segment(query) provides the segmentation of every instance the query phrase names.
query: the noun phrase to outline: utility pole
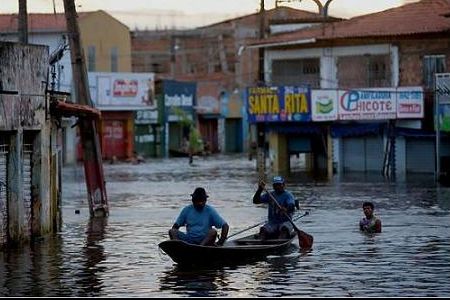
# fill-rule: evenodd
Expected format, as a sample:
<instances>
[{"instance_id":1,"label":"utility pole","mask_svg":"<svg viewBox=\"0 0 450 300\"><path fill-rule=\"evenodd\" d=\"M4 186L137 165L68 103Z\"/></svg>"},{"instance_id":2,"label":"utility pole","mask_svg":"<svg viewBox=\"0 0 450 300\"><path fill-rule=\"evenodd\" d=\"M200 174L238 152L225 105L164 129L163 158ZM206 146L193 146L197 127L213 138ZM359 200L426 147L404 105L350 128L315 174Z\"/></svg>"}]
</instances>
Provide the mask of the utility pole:
<instances>
[{"instance_id":1,"label":"utility pole","mask_svg":"<svg viewBox=\"0 0 450 300\"><path fill-rule=\"evenodd\" d=\"M25 44L29 43L28 42L28 29L27 8L27 0L19 0L19 7L18 24L19 42Z\"/></svg>"},{"instance_id":2,"label":"utility pole","mask_svg":"<svg viewBox=\"0 0 450 300\"><path fill-rule=\"evenodd\" d=\"M81 117L78 121L83 149L83 157L90 212L90 216L107 216L109 212L108 207L101 154L97 130L95 120L88 118ZM88 86L88 81L85 60L81 45L80 34L74 0L64 0L64 7L71 55L72 71L75 89L75 97L79 104L86 105L93 107Z\"/></svg>"},{"instance_id":3,"label":"utility pole","mask_svg":"<svg viewBox=\"0 0 450 300\"><path fill-rule=\"evenodd\" d=\"M261 122L256 123L257 141L257 170L259 178L265 180L265 164L266 160L265 145L265 123ZM264 56L264 47L260 47L259 50L258 78L258 86L264 86L265 84ZM265 38L265 5L264 0L260 0L259 25L259 38L261 39Z\"/></svg>"}]
</instances>

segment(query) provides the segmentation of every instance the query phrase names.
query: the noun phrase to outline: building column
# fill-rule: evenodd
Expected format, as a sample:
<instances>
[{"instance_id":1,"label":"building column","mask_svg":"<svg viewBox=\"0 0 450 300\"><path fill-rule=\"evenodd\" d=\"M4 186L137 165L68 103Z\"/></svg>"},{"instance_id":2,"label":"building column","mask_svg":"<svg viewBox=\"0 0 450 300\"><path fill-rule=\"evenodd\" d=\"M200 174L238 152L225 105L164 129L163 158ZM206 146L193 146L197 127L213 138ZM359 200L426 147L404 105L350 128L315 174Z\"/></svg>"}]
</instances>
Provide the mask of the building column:
<instances>
[{"instance_id":1,"label":"building column","mask_svg":"<svg viewBox=\"0 0 450 300\"><path fill-rule=\"evenodd\" d=\"M287 175L289 174L289 163L290 163L289 159L287 140L286 136L275 132L269 132L269 155L272 173L276 174Z\"/></svg>"},{"instance_id":2,"label":"building column","mask_svg":"<svg viewBox=\"0 0 450 300\"><path fill-rule=\"evenodd\" d=\"M329 124L327 127L327 174L328 180L331 180L333 176L333 141L331 135L331 127Z\"/></svg>"}]
</instances>

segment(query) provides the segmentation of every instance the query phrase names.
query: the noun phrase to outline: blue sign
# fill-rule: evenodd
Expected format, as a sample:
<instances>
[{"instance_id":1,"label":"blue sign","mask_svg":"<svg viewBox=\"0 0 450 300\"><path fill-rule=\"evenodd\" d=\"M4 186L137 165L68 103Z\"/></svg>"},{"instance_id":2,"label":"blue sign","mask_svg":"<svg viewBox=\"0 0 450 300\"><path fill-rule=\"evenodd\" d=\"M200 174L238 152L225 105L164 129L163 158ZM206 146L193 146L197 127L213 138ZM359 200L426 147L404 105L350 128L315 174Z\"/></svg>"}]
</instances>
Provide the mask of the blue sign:
<instances>
[{"instance_id":1,"label":"blue sign","mask_svg":"<svg viewBox=\"0 0 450 300\"><path fill-rule=\"evenodd\" d=\"M163 80L163 90L166 122L175 121L179 121L183 118L181 117L180 112L186 115L189 119L193 120L194 106L196 103L196 82L183 82L172 80Z\"/></svg>"},{"instance_id":2,"label":"blue sign","mask_svg":"<svg viewBox=\"0 0 450 300\"><path fill-rule=\"evenodd\" d=\"M246 89L246 104L248 119L249 123L262 122L306 122L311 121L311 91L309 87L289 86L285 86L281 87L251 87Z\"/></svg>"}]
</instances>

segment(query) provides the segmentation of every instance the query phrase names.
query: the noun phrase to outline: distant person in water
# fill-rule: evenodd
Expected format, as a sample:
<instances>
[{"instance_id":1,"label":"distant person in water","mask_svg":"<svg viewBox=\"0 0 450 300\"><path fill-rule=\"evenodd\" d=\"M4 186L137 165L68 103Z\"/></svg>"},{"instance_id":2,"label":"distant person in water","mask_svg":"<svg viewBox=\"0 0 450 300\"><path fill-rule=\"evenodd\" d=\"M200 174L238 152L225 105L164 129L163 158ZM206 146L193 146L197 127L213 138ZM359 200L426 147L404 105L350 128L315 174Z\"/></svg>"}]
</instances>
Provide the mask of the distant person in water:
<instances>
[{"instance_id":1,"label":"distant person in water","mask_svg":"<svg viewBox=\"0 0 450 300\"><path fill-rule=\"evenodd\" d=\"M382 226L381 221L378 217L374 215L374 206L372 202L364 202L362 207L365 217L363 217L360 221L359 226L361 231L367 233L381 233L381 230Z\"/></svg>"},{"instance_id":2,"label":"distant person in water","mask_svg":"<svg viewBox=\"0 0 450 300\"><path fill-rule=\"evenodd\" d=\"M191 195L192 197L192 204L184 207L169 232L169 236L171 240L182 240L188 243L210 246L217 245L221 246L226 241L229 229L229 225L227 223L218 213L213 207L206 204L208 196L204 188L198 186ZM217 237L217 231L212 226L216 228L221 228L221 233L220 238L217 243L215 242ZM179 230L181 226L186 226L186 233Z\"/></svg>"}]
</instances>

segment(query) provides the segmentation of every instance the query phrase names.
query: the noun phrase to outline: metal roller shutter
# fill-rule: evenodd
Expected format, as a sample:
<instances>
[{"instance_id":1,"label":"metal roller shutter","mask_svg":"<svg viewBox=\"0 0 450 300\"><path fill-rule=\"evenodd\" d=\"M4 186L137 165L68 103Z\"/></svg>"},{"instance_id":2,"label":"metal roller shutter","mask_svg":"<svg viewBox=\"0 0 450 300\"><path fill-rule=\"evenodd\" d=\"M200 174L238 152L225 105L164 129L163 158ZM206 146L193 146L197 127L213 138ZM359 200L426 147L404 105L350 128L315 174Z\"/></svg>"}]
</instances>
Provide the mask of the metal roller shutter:
<instances>
[{"instance_id":1,"label":"metal roller shutter","mask_svg":"<svg viewBox=\"0 0 450 300\"><path fill-rule=\"evenodd\" d=\"M364 139L359 138L343 138L343 168L344 172L355 171L365 171Z\"/></svg>"},{"instance_id":2,"label":"metal roller shutter","mask_svg":"<svg viewBox=\"0 0 450 300\"><path fill-rule=\"evenodd\" d=\"M435 173L435 144L433 139L424 139L410 138L406 140L406 173Z\"/></svg>"},{"instance_id":3,"label":"metal roller shutter","mask_svg":"<svg viewBox=\"0 0 450 300\"><path fill-rule=\"evenodd\" d=\"M9 147L5 140L0 138L0 245L7 242L8 222L8 218L7 187L7 173L8 155L8 151Z\"/></svg>"},{"instance_id":4,"label":"metal roller shutter","mask_svg":"<svg viewBox=\"0 0 450 300\"><path fill-rule=\"evenodd\" d=\"M32 154L33 149L32 144L25 144L24 142L23 147L23 197L25 221L25 228L27 228L27 233L31 233L32 208L31 184L32 180Z\"/></svg>"},{"instance_id":5,"label":"metal roller shutter","mask_svg":"<svg viewBox=\"0 0 450 300\"><path fill-rule=\"evenodd\" d=\"M365 140L366 167L366 171L382 171L384 154L383 139L381 136L373 136L371 137L366 137Z\"/></svg>"},{"instance_id":6,"label":"metal roller shutter","mask_svg":"<svg viewBox=\"0 0 450 300\"><path fill-rule=\"evenodd\" d=\"M363 172L370 171L382 171L384 150L383 145L383 140L381 136L369 136L371 137L347 138L343 138L343 164L344 172L355 171Z\"/></svg>"}]
</instances>

